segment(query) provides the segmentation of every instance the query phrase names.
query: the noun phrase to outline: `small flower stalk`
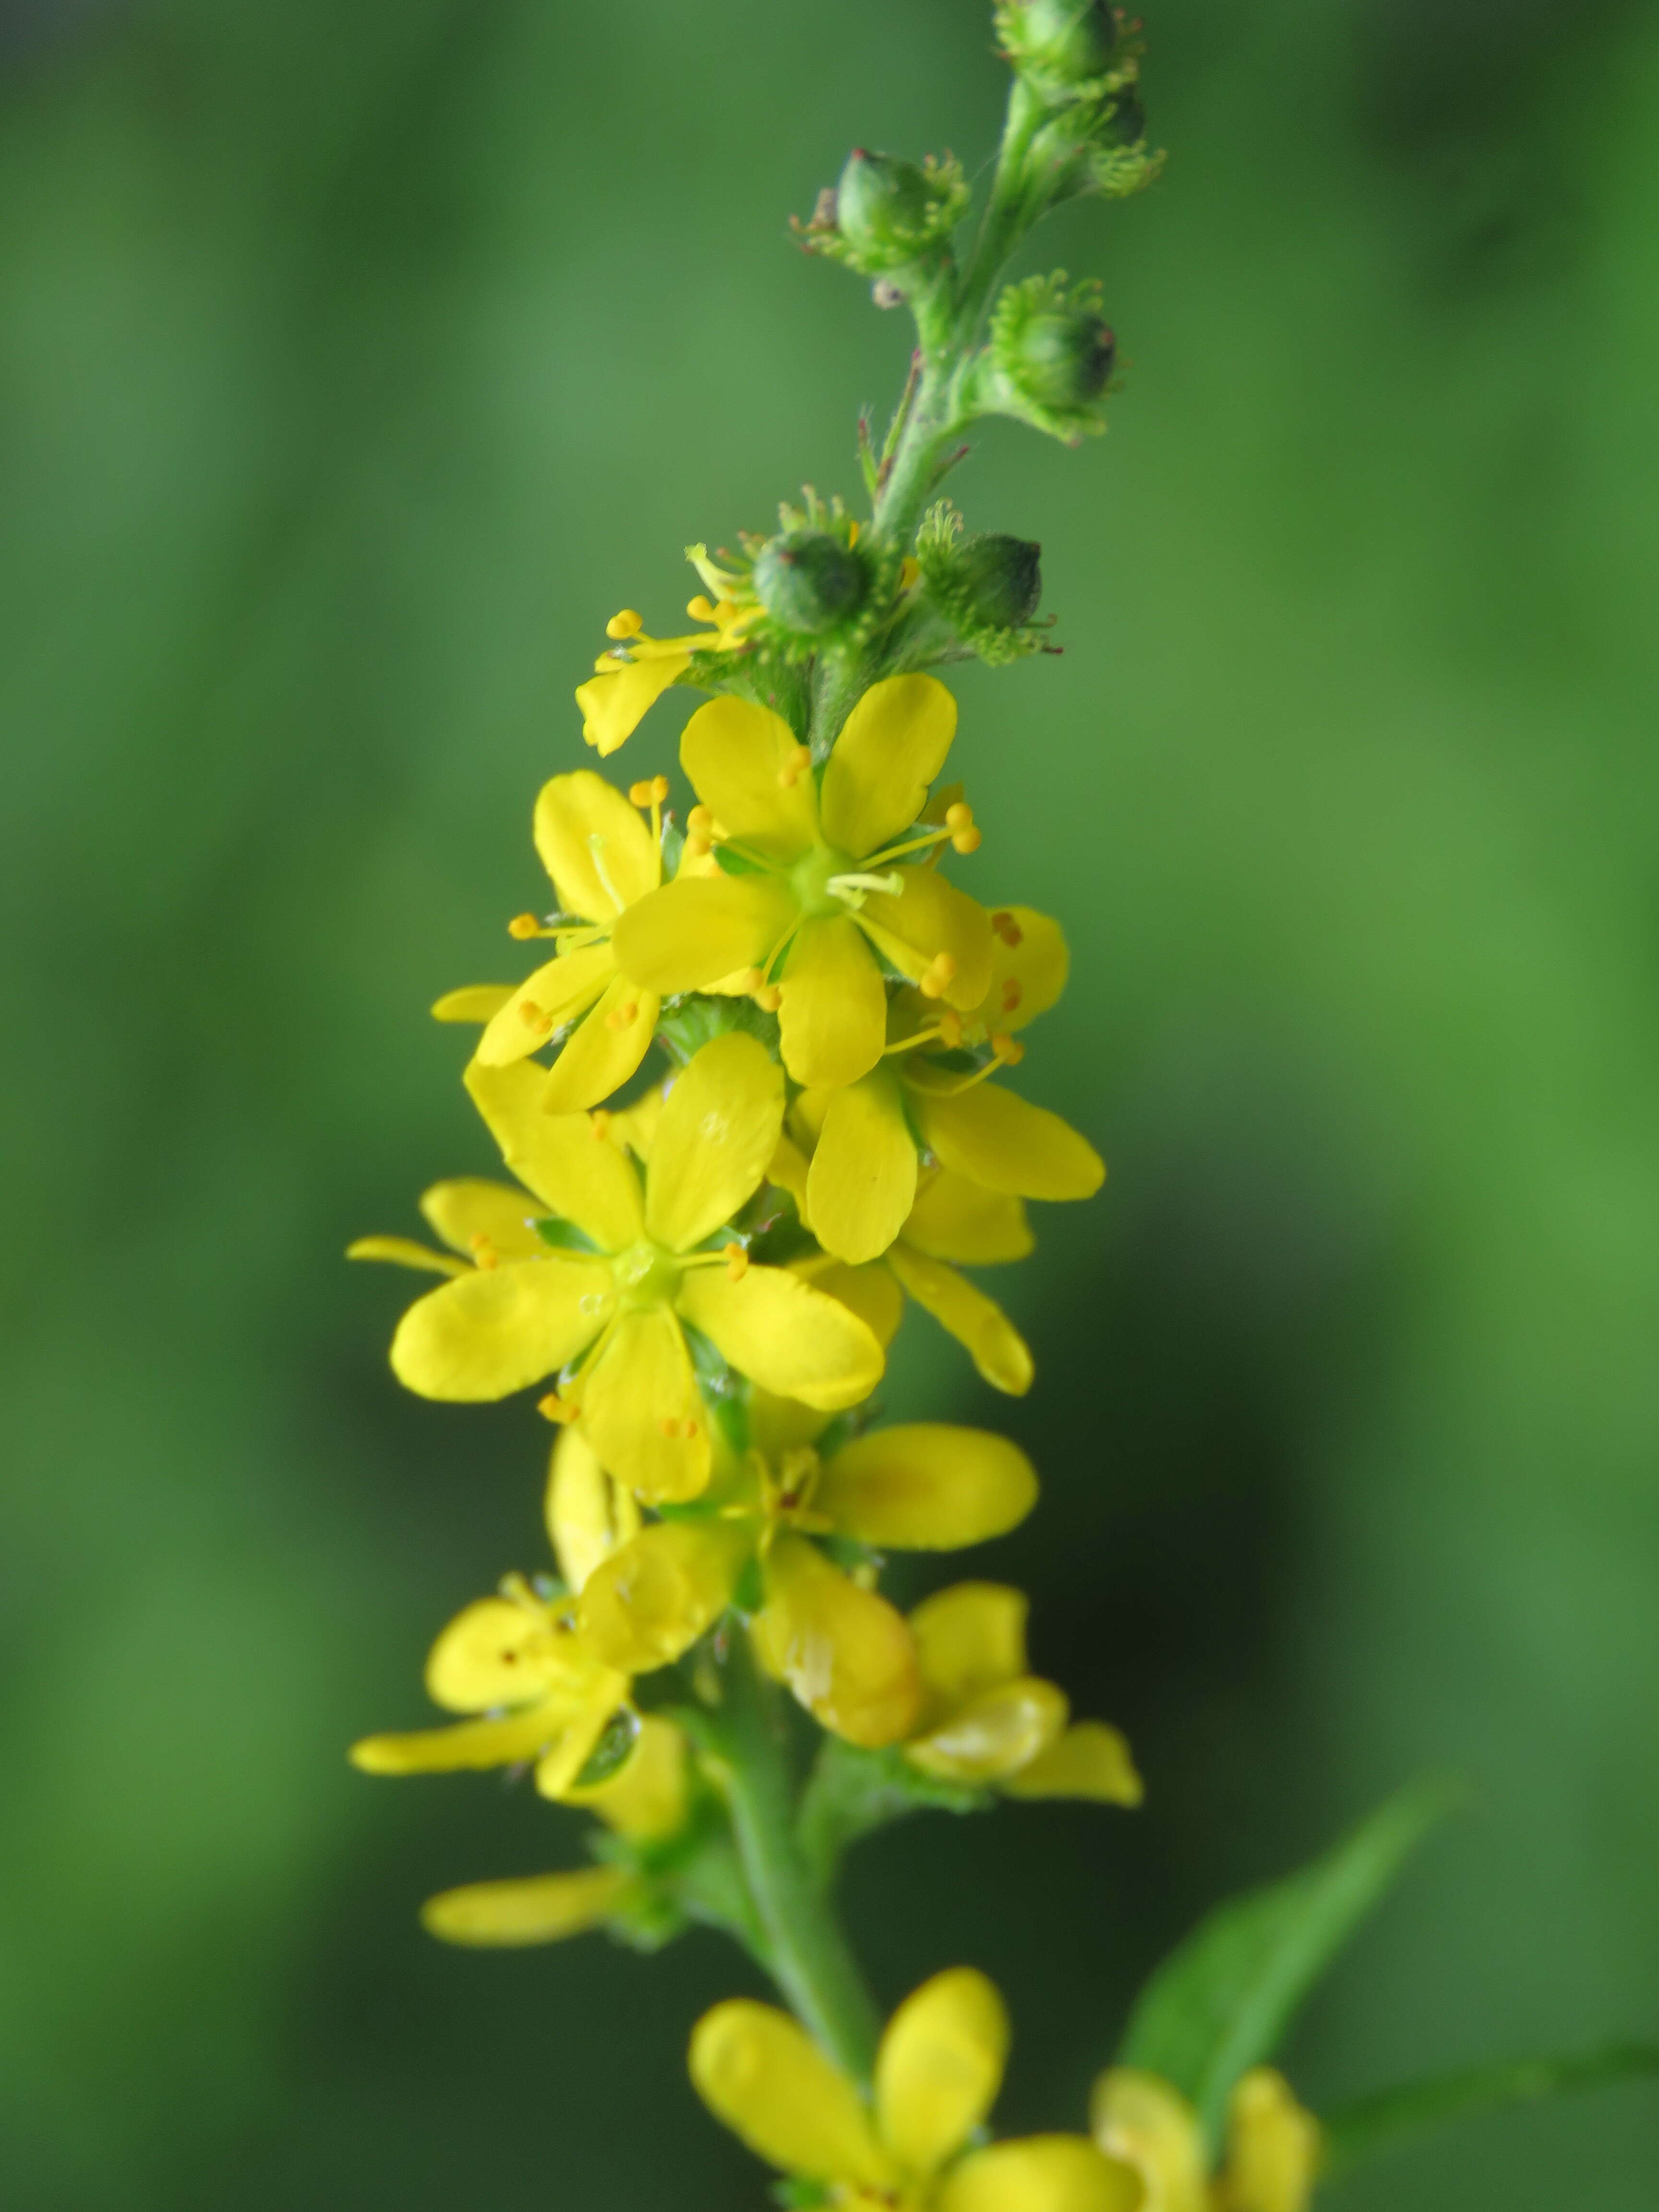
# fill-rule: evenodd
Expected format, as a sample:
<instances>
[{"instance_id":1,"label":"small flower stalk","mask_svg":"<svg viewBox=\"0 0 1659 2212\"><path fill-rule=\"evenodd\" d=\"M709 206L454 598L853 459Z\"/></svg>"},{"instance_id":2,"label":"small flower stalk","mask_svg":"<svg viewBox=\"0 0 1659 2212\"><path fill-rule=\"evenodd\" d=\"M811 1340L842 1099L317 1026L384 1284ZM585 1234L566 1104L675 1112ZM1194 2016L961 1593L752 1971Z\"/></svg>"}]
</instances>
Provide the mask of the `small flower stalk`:
<instances>
[{"instance_id":1,"label":"small flower stalk","mask_svg":"<svg viewBox=\"0 0 1659 2212\"><path fill-rule=\"evenodd\" d=\"M441 1722L365 1736L350 1755L368 1775L505 1770L549 1802L553 1865L445 1890L422 1915L434 1936L474 1948L554 1943L596 1928L650 1951L695 1923L723 1929L771 1978L783 2004L719 2003L691 2031L690 2079L711 2112L784 2179L785 2202L915 2212L1302 2212L1347 2142L1341 2115L1313 2118L1269 2062L1288 2014L1259 1999L1240 1939L1200 1930L1154 1978L1089 2113L1055 2113L1054 2132L999 2140L992 2119L1011 2034L1000 1996L973 1967L947 1966L882 2022L836 1917L834 1877L846 1850L895 1819L1065 1798L1119 1819L1144 1796L1129 1741L1030 1666L1026 1594L969 1568L906 1612L883 1585L896 1553L951 1559L1004 1537L1037 1508L1042 1472L1007 1438L954 1422L886 1423L875 1400L907 1310L918 1307L998 1392L1030 1390L1036 1362L978 1273L1028 1255L1042 1207L1091 1199L1106 1173L1093 1141L1042 1104L1040 1019L1064 994L1070 964L1061 921L1006 896L994 819L969 796L979 730L960 735L950 668L974 659L997 668L1054 649L1036 542L969 523L941 491L977 422L1000 415L1073 447L1105 428L1119 356L1098 284L1055 273L1005 282L1007 259L1050 209L1085 194L1121 199L1158 174L1141 111L1139 27L1099 0L1000 0L993 27L1012 76L1006 130L978 209L957 160L856 149L797 236L915 319L911 371L883 438L859 425L862 507L809 490L733 548L694 544L688 631L624 608L575 694L569 745L531 809L548 907L507 919L501 977L447 990L432 1012L472 1037L461 1080L501 1160L500 1174L435 1181L418 1200L429 1237L376 1233L349 1250L420 1278L392 1336L392 1371L417 1396L471 1405L517 1398L543 1463L548 1557L465 1603L431 1648L424 1688ZM1379 1893L1427 1816L1389 1808L1329 1877L1347 1903ZM670 758L652 709L672 689L702 695ZM1317 1888L1319 1865L1287 1887L1283 1945ZM1252 1899L1251 1942L1278 1923Z\"/></svg>"}]
</instances>

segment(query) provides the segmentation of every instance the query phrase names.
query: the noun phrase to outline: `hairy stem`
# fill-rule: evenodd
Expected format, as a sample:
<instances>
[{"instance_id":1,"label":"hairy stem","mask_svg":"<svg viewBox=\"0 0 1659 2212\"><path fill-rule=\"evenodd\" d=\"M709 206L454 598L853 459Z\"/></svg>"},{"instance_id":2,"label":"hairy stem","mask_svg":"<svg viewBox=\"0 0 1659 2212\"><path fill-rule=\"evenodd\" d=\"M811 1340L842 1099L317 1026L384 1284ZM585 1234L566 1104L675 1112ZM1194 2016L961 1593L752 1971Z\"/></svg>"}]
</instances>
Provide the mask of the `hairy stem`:
<instances>
[{"instance_id":1,"label":"hairy stem","mask_svg":"<svg viewBox=\"0 0 1659 2212\"><path fill-rule=\"evenodd\" d=\"M733 1635L722 1674L726 1692L716 1729L726 1769L724 1782L744 1874L770 1952L768 1966L786 2000L832 2058L856 2081L869 2079L880 2027L875 2005L827 1899L813 1878L794 1835L794 1804L781 1694L758 1671L741 1632Z\"/></svg>"}]
</instances>

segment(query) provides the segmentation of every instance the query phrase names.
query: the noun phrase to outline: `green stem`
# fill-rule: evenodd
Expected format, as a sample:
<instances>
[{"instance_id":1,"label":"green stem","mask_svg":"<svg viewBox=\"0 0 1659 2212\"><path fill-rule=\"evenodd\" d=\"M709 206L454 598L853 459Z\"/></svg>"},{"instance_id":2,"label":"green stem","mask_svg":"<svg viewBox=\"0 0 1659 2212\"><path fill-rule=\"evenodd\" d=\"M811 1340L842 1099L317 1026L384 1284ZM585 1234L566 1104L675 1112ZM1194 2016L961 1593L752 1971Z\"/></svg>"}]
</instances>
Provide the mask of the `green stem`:
<instances>
[{"instance_id":1,"label":"green stem","mask_svg":"<svg viewBox=\"0 0 1659 2212\"><path fill-rule=\"evenodd\" d=\"M718 1714L717 1732L727 1768L724 1779L732 1821L746 1881L770 1951L769 1966L781 1994L831 2058L857 2081L869 2079L880 2028L876 2007L827 1899L814 1881L797 1842L784 1714L779 1692L760 1674L741 1632L735 1633L721 1674L726 1693Z\"/></svg>"}]
</instances>

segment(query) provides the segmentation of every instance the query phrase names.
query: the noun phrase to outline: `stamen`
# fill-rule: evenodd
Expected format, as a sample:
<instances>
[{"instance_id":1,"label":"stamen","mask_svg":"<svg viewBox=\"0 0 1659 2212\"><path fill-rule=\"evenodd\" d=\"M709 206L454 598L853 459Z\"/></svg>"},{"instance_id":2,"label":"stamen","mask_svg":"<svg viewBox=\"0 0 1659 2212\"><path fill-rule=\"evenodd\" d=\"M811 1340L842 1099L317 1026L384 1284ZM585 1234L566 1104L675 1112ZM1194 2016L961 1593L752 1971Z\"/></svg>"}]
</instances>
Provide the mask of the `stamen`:
<instances>
[{"instance_id":1,"label":"stamen","mask_svg":"<svg viewBox=\"0 0 1659 2212\"><path fill-rule=\"evenodd\" d=\"M951 833L951 840L954 850L961 855L975 852L982 842L982 834L975 824L972 809L965 802L958 801L948 807L945 818L946 829Z\"/></svg>"},{"instance_id":2,"label":"stamen","mask_svg":"<svg viewBox=\"0 0 1659 2212\"><path fill-rule=\"evenodd\" d=\"M704 623L711 623L716 619L716 609L705 594L695 595L686 605L686 613L692 620Z\"/></svg>"},{"instance_id":3,"label":"stamen","mask_svg":"<svg viewBox=\"0 0 1659 2212\"><path fill-rule=\"evenodd\" d=\"M777 775L778 784L781 788L791 789L796 787L803 775L810 770L811 764L811 749L804 744L797 744L787 757Z\"/></svg>"},{"instance_id":4,"label":"stamen","mask_svg":"<svg viewBox=\"0 0 1659 2212\"><path fill-rule=\"evenodd\" d=\"M763 982L752 990L750 995L762 1011L770 1013L777 1012L781 1005L782 992L778 985Z\"/></svg>"},{"instance_id":5,"label":"stamen","mask_svg":"<svg viewBox=\"0 0 1659 2212\"><path fill-rule=\"evenodd\" d=\"M474 1255L475 1263L481 1270L488 1271L495 1269L500 1263L499 1256L486 1231L480 1231L473 1233L468 1239L469 1248Z\"/></svg>"},{"instance_id":6,"label":"stamen","mask_svg":"<svg viewBox=\"0 0 1659 2212\"><path fill-rule=\"evenodd\" d=\"M605 1016L605 1026L611 1030L619 1032L631 1026L639 1015L638 1001L628 1001L611 1010Z\"/></svg>"},{"instance_id":7,"label":"stamen","mask_svg":"<svg viewBox=\"0 0 1659 2212\"><path fill-rule=\"evenodd\" d=\"M921 567L919 561L913 556L906 556L902 562L900 573L899 587L901 592L907 592L913 588L920 579Z\"/></svg>"},{"instance_id":8,"label":"stamen","mask_svg":"<svg viewBox=\"0 0 1659 2212\"><path fill-rule=\"evenodd\" d=\"M946 828L936 828L908 840L884 848L874 854L868 856L868 865L874 866L923 848L939 844L952 834Z\"/></svg>"},{"instance_id":9,"label":"stamen","mask_svg":"<svg viewBox=\"0 0 1659 2212\"><path fill-rule=\"evenodd\" d=\"M993 1032L990 1040L991 1045L999 1060L1006 1066L1017 1066L1024 1057L1024 1046L1005 1032Z\"/></svg>"},{"instance_id":10,"label":"stamen","mask_svg":"<svg viewBox=\"0 0 1659 2212\"><path fill-rule=\"evenodd\" d=\"M960 1049L963 1041L963 1028L962 1016L955 1010L948 1007L941 1010L939 1024L941 1038L949 1049Z\"/></svg>"},{"instance_id":11,"label":"stamen","mask_svg":"<svg viewBox=\"0 0 1659 2212\"><path fill-rule=\"evenodd\" d=\"M642 630L642 617L637 611L625 608L611 617L605 626L605 634L614 640L626 640L636 635Z\"/></svg>"},{"instance_id":12,"label":"stamen","mask_svg":"<svg viewBox=\"0 0 1659 2212\"><path fill-rule=\"evenodd\" d=\"M938 998L942 996L956 975L957 963L948 951L941 951L934 956L919 980L920 989L926 998Z\"/></svg>"},{"instance_id":13,"label":"stamen","mask_svg":"<svg viewBox=\"0 0 1659 2212\"><path fill-rule=\"evenodd\" d=\"M691 808L687 817L684 851L688 858L696 859L705 857L712 848L714 822L712 811L707 805L699 805Z\"/></svg>"},{"instance_id":14,"label":"stamen","mask_svg":"<svg viewBox=\"0 0 1659 2212\"><path fill-rule=\"evenodd\" d=\"M556 1425L567 1425L579 1418L580 1409L556 1391L538 1401L536 1410L545 1419Z\"/></svg>"},{"instance_id":15,"label":"stamen","mask_svg":"<svg viewBox=\"0 0 1659 2212\"><path fill-rule=\"evenodd\" d=\"M734 1283L741 1281L748 1270L750 1263L749 1254L744 1247L735 1242L731 1242L722 1248L722 1257L726 1260L728 1279Z\"/></svg>"},{"instance_id":16,"label":"stamen","mask_svg":"<svg viewBox=\"0 0 1659 2212\"><path fill-rule=\"evenodd\" d=\"M635 782L629 788L629 798L631 804L641 809L660 805L666 800L671 787L665 775L659 775L653 778Z\"/></svg>"},{"instance_id":17,"label":"stamen","mask_svg":"<svg viewBox=\"0 0 1659 2212\"><path fill-rule=\"evenodd\" d=\"M865 871L853 871L830 877L825 886L827 892L857 911L862 908L866 894L875 892L895 897L902 896L903 878L896 872L883 874Z\"/></svg>"},{"instance_id":18,"label":"stamen","mask_svg":"<svg viewBox=\"0 0 1659 2212\"><path fill-rule=\"evenodd\" d=\"M550 1034L555 1025L553 1017L532 1000L527 999L520 1002L516 1009L520 1018L526 1025L544 1036Z\"/></svg>"},{"instance_id":19,"label":"stamen","mask_svg":"<svg viewBox=\"0 0 1659 2212\"><path fill-rule=\"evenodd\" d=\"M1023 941L1023 932L1012 914L1006 910L998 910L992 913L990 919L994 931L1005 945L1012 948L1018 947Z\"/></svg>"},{"instance_id":20,"label":"stamen","mask_svg":"<svg viewBox=\"0 0 1659 2212\"><path fill-rule=\"evenodd\" d=\"M543 933L543 925L538 917L532 913L524 912L512 918L507 925L509 934L516 939L526 940L539 937Z\"/></svg>"},{"instance_id":21,"label":"stamen","mask_svg":"<svg viewBox=\"0 0 1659 2212\"><path fill-rule=\"evenodd\" d=\"M607 1109L597 1109L592 1111L590 1116L591 1133L596 1140L604 1141L607 1139L612 1116Z\"/></svg>"}]
</instances>

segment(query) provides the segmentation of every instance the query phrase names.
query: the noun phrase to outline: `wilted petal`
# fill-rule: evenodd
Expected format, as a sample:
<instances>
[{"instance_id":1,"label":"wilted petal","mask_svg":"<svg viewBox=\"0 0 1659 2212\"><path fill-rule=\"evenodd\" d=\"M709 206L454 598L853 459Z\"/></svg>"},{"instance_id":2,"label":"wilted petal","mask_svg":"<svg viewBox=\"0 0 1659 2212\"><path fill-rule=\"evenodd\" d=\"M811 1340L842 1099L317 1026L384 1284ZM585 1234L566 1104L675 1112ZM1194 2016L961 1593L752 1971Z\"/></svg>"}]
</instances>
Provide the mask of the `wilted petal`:
<instances>
[{"instance_id":1,"label":"wilted petal","mask_svg":"<svg viewBox=\"0 0 1659 2212\"><path fill-rule=\"evenodd\" d=\"M1000 1782L1029 1764L1059 1737L1067 1721L1066 1699L1056 1686L1039 1678L1028 1676L981 1692L934 1728L906 1745L906 1755L921 1770L938 1778L969 1784Z\"/></svg>"}]
</instances>

